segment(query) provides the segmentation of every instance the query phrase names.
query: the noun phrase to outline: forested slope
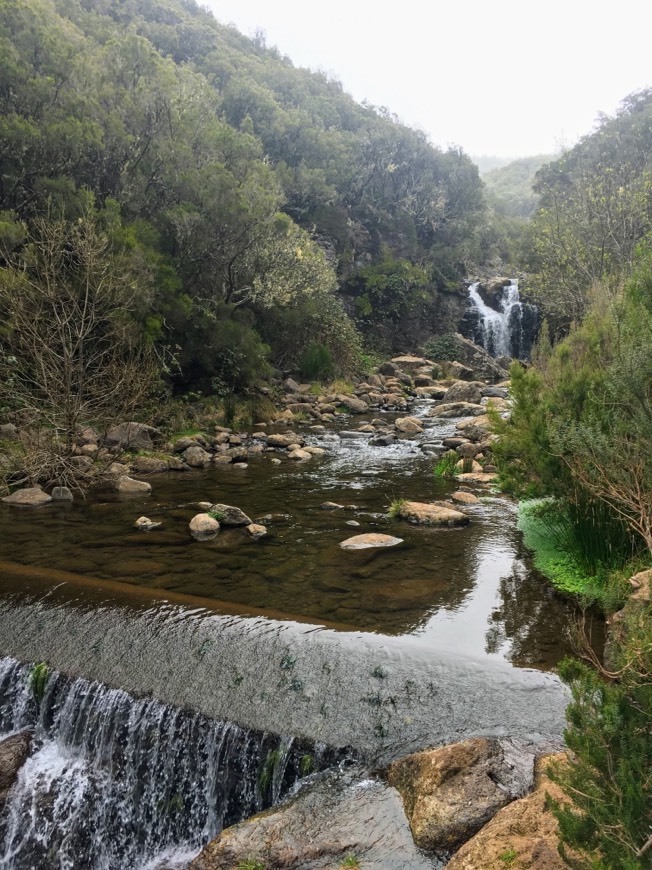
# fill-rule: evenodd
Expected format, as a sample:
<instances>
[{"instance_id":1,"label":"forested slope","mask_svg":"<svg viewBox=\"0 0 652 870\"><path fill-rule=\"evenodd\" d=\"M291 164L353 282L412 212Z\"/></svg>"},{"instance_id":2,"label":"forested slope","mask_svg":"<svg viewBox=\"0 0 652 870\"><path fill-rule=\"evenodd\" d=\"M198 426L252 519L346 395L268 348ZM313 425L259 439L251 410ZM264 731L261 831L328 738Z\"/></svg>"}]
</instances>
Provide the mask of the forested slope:
<instances>
[{"instance_id":1,"label":"forested slope","mask_svg":"<svg viewBox=\"0 0 652 870\"><path fill-rule=\"evenodd\" d=\"M382 110L356 104L335 80L294 67L288 59L216 21L208 12L187 1L83 2L76 0L5 0L0 5L0 239L4 268L25 268L25 252L41 242L49 220L93 221L95 231L108 235L107 257L127 261L141 301L134 312L140 336L173 356L176 385L216 392L248 386L271 363L294 364L312 343L323 344L342 368L354 363L361 346L341 300L368 342L390 348L404 341L417 321L426 334L452 326L442 321L442 294L454 293L467 266L482 257L484 201L476 166L458 149L442 152Z\"/></svg>"}]
</instances>

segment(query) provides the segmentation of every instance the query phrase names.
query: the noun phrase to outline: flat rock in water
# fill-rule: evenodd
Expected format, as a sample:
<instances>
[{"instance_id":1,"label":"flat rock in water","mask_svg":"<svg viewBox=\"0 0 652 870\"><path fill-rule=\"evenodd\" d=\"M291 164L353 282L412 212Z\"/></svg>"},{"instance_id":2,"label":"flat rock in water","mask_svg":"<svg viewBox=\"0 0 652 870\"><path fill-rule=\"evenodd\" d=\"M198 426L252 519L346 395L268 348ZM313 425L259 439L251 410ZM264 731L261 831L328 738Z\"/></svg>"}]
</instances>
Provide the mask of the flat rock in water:
<instances>
[{"instance_id":1,"label":"flat rock in water","mask_svg":"<svg viewBox=\"0 0 652 870\"><path fill-rule=\"evenodd\" d=\"M439 505L406 501L397 508L396 516L416 524L432 526L461 526L469 523L469 516L459 511Z\"/></svg>"},{"instance_id":2,"label":"flat rock in water","mask_svg":"<svg viewBox=\"0 0 652 870\"><path fill-rule=\"evenodd\" d=\"M473 504L477 503L481 500L472 493L464 491L456 491L451 495L451 499L455 502L463 504Z\"/></svg>"},{"instance_id":3,"label":"flat rock in water","mask_svg":"<svg viewBox=\"0 0 652 870\"><path fill-rule=\"evenodd\" d=\"M146 494L150 493L152 489L151 485L147 482L134 479L126 475L122 475L117 480L115 485L118 492L125 494Z\"/></svg>"},{"instance_id":4,"label":"flat rock in water","mask_svg":"<svg viewBox=\"0 0 652 870\"><path fill-rule=\"evenodd\" d=\"M379 533L368 533L351 537L340 543L341 548L347 550L355 550L371 548L390 547L395 546L403 542L403 539Z\"/></svg>"},{"instance_id":5,"label":"flat rock in water","mask_svg":"<svg viewBox=\"0 0 652 870\"><path fill-rule=\"evenodd\" d=\"M45 493L40 487L29 487L17 490L9 495L2 498L2 500L5 504L24 506L39 506L47 504L52 501L52 497Z\"/></svg>"},{"instance_id":6,"label":"flat rock in water","mask_svg":"<svg viewBox=\"0 0 652 870\"><path fill-rule=\"evenodd\" d=\"M455 476L457 481L469 483L486 484L492 483L498 479L498 474L494 473L475 473L472 472L459 474Z\"/></svg>"}]
</instances>

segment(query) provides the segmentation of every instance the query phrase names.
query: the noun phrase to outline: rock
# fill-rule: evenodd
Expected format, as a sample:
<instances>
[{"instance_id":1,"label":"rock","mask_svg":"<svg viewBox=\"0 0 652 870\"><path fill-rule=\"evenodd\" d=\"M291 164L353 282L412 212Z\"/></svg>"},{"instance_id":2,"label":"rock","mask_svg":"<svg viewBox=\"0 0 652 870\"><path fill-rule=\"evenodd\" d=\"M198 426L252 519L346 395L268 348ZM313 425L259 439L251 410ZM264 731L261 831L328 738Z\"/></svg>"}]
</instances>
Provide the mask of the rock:
<instances>
[{"instance_id":1,"label":"rock","mask_svg":"<svg viewBox=\"0 0 652 870\"><path fill-rule=\"evenodd\" d=\"M313 456L320 456L325 455L326 451L324 448L317 447L313 446L309 446L302 449L306 452Z\"/></svg>"},{"instance_id":2,"label":"rock","mask_svg":"<svg viewBox=\"0 0 652 870\"><path fill-rule=\"evenodd\" d=\"M91 457L83 455L72 455L69 460L69 464L82 473L87 471L93 467L93 461Z\"/></svg>"},{"instance_id":3,"label":"rock","mask_svg":"<svg viewBox=\"0 0 652 870\"><path fill-rule=\"evenodd\" d=\"M236 470L246 470L248 467L248 463L241 461L237 461L236 463L235 459L232 464L233 469Z\"/></svg>"},{"instance_id":4,"label":"rock","mask_svg":"<svg viewBox=\"0 0 652 870\"><path fill-rule=\"evenodd\" d=\"M231 464L232 460L231 456L226 453L214 454L212 461L215 464Z\"/></svg>"},{"instance_id":5,"label":"rock","mask_svg":"<svg viewBox=\"0 0 652 870\"><path fill-rule=\"evenodd\" d=\"M190 520L189 527L191 535L195 540L202 541L214 538L220 530L220 522L207 513L201 513L196 515Z\"/></svg>"},{"instance_id":6,"label":"rock","mask_svg":"<svg viewBox=\"0 0 652 870\"><path fill-rule=\"evenodd\" d=\"M480 499L476 496L469 492L463 491L457 491L451 494L451 499L455 502L463 504L472 504L479 503Z\"/></svg>"},{"instance_id":7,"label":"rock","mask_svg":"<svg viewBox=\"0 0 652 870\"><path fill-rule=\"evenodd\" d=\"M204 467L211 462L211 455L201 447L196 444L187 448L183 453L183 458L186 464L192 468Z\"/></svg>"},{"instance_id":8,"label":"rock","mask_svg":"<svg viewBox=\"0 0 652 870\"><path fill-rule=\"evenodd\" d=\"M397 439L396 435L392 433L382 435L378 436L370 440L369 444L372 446L389 446L396 443Z\"/></svg>"},{"instance_id":9,"label":"rock","mask_svg":"<svg viewBox=\"0 0 652 870\"><path fill-rule=\"evenodd\" d=\"M257 867L272 870L335 870L353 865L346 860L348 855L363 856L359 866L387 870L426 870L434 865L414 846L397 791L378 780L367 779L363 783L351 782L346 772L335 771L306 784L286 802L225 830L192 861L188 870L233 870Z\"/></svg>"},{"instance_id":10,"label":"rock","mask_svg":"<svg viewBox=\"0 0 652 870\"><path fill-rule=\"evenodd\" d=\"M623 608L612 615L608 621L609 628L604 650L604 665L609 670L616 671L622 666L617 657L618 651L626 644L627 636L637 624L642 627L649 618L650 600L652 588L652 569L647 569L636 574L629 579L629 583L633 591L626 600Z\"/></svg>"},{"instance_id":11,"label":"rock","mask_svg":"<svg viewBox=\"0 0 652 870\"><path fill-rule=\"evenodd\" d=\"M475 376L474 370L455 360L450 362L448 365L448 372L450 376L456 379L467 380L473 380Z\"/></svg>"},{"instance_id":12,"label":"rock","mask_svg":"<svg viewBox=\"0 0 652 870\"><path fill-rule=\"evenodd\" d=\"M162 437L160 431L150 426L141 423L133 422L126 422L113 427L108 431L105 440L107 446L114 446L122 449L139 450L151 450L153 447Z\"/></svg>"},{"instance_id":13,"label":"rock","mask_svg":"<svg viewBox=\"0 0 652 870\"><path fill-rule=\"evenodd\" d=\"M170 471L188 471L191 469L187 464L177 457L170 456L167 460L167 466Z\"/></svg>"},{"instance_id":14,"label":"rock","mask_svg":"<svg viewBox=\"0 0 652 870\"><path fill-rule=\"evenodd\" d=\"M304 441L298 436L293 433L286 433L284 434L273 434L268 436L266 440L267 445L273 447L287 448L291 445L298 443L303 445Z\"/></svg>"},{"instance_id":15,"label":"rock","mask_svg":"<svg viewBox=\"0 0 652 870\"><path fill-rule=\"evenodd\" d=\"M18 440L18 429L14 424L10 423L0 424L0 440Z\"/></svg>"},{"instance_id":16,"label":"rock","mask_svg":"<svg viewBox=\"0 0 652 870\"><path fill-rule=\"evenodd\" d=\"M500 414L511 411L511 405L509 400L497 398L489 398L485 400L485 408L495 410Z\"/></svg>"},{"instance_id":17,"label":"rock","mask_svg":"<svg viewBox=\"0 0 652 870\"><path fill-rule=\"evenodd\" d=\"M355 527L360 527L361 524L358 521L354 520L349 520L344 523L348 526Z\"/></svg>"},{"instance_id":18,"label":"rock","mask_svg":"<svg viewBox=\"0 0 652 870\"><path fill-rule=\"evenodd\" d=\"M18 775L20 769L28 758L31 749L32 731L23 731L12 735L0 741L0 812L3 808L8 794Z\"/></svg>"},{"instance_id":19,"label":"rock","mask_svg":"<svg viewBox=\"0 0 652 870\"><path fill-rule=\"evenodd\" d=\"M288 393L300 393L300 387L298 383L291 378L288 377L283 383L283 389Z\"/></svg>"},{"instance_id":20,"label":"rock","mask_svg":"<svg viewBox=\"0 0 652 870\"><path fill-rule=\"evenodd\" d=\"M276 458L273 458L270 460L272 464L277 465L278 465L282 464L280 459Z\"/></svg>"},{"instance_id":21,"label":"rock","mask_svg":"<svg viewBox=\"0 0 652 870\"><path fill-rule=\"evenodd\" d=\"M385 403L388 408L398 408L400 409L407 408L407 401L404 396L396 393L391 393L389 394L385 394L383 398Z\"/></svg>"},{"instance_id":22,"label":"rock","mask_svg":"<svg viewBox=\"0 0 652 870\"><path fill-rule=\"evenodd\" d=\"M429 411L427 416L446 419L471 415L481 416L486 414L486 408L479 404L473 404L465 402L446 403L439 404Z\"/></svg>"},{"instance_id":23,"label":"rock","mask_svg":"<svg viewBox=\"0 0 652 870\"><path fill-rule=\"evenodd\" d=\"M73 494L69 488L65 486L57 486L53 488L51 495L53 501L69 502L74 500Z\"/></svg>"},{"instance_id":24,"label":"rock","mask_svg":"<svg viewBox=\"0 0 652 870\"><path fill-rule=\"evenodd\" d=\"M535 870L564 870L568 866L560 857L558 851L558 824L549 807L547 795L558 801L568 802L568 796L544 774L550 758L542 758L537 761L535 771L535 789L530 795L514 801L500 810L478 833L464 844L452 857L446 865L447 870L506 870L505 856L508 852L514 856L512 866L516 868L531 868ZM554 757L558 763L566 756L562 754Z\"/></svg>"},{"instance_id":25,"label":"rock","mask_svg":"<svg viewBox=\"0 0 652 870\"><path fill-rule=\"evenodd\" d=\"M461 436L453 436L443 439L442 445L450 449L455 449L462 444L467 443L467 439Z\"/></svg>"},{"instance_id":26,"label":"rock","mask_svg":"<svg viewBox=\"0 0 652 870\"><path fill-rule=\"evenodd\" d=\"M149 494L152 489L151 485L147 482L134 479L126 475L122 475L116 481L115 486L118 492L122 494Z\"/></svg>"},{"instance_id":27,"label":"rock","mask_svg":"<svg viewBox=\"0 0 652 870\"><path fill-rule=\"evenodd\" d=\"M343 430L339 432L339 437L345 439L353 439L357 438L362 439L368 437L368 433L358 430Z\"/></svg>"},{"instance_id":28,"label":"rock","mask_svg":"<svg viewBox=\"0 0 652 870\"><path fill-rule=\"evenodd\" d=\"M252 520L240 509L234 506L219 503L211 505L211 513L217 515L222 526L247 526L252 524Z\"/></svg>"},{"instance_id":29,"label":"rock","mask_svg":"<svg viewBox=\"0 0 652 870\"><path fill-rule=\"evenodd\" d=\"M422 849L433 852L451 850L477 831L505 805L528 791L534 779L534 755L510 741L493 738L476 738L437 749L413 754L392 763L388 770L388 782L400 791L415 842Z\"/></svg>"},{"instance_id":30,"label":"rock","mask_svg":"<svg viewBox=\"0 0 652 870\"><path fill-rule=\"evenodd\" d=\"M405 355L392 358L391 363L401 371L412 372L425 367L432 368L433 364L431 361L424 358L411 355Z\"/></svg>"},{"instance_id":31,"label":"rock","mask_svg":"<svg viewBox=\"0 0 652 870\"><path fill-rule=\"evenodd\" d=\"M339 510L344 509L344 506L340 504L332 502L324 502L321 506L322 509L327 510Z\"/></svg>"},{"instance_id":32,"label":"rock","mask_svg":"<svg viewBox=\"0 0 652 870\"><path fill-rule=\"evenodd\" d=\"M483 473L483 467L476 461L468 457L460 459L456 464L455 468L457 472L466 473Z\"/></svg>"},{"instance_id":33,"label":"rock","mask_svg":"<svg viewBox=\"0 0 652 870\"><path fill-rule=\"evenodd\" d=\"M435 386L435 382L433 378L428 374L415 374L414 381L415 387L430 387Z\"/></svg>"},{"instance_id":34,"label":"rock","mask_svg":"<svg viewBox=\"0 0 652 870\"><path fill-rule=\"evenodd\" d=\"M246 528L247 533L255 540L257 540L267 534L267 528L263 525L255 523L250 523Z\"/></svg>"},{"instance_id":35,"label":"rock","mask_svg":"<svg viewBox=\"0 0 652 870\"><path fill-rule=\"evenodd\" d=\"M495 473L474 473L469 473L456 474L456 480L460 482L483 484L488 484L497 480L499 476Z\"/></svg>"},{"instance_id":36,"label":"rock","mask_svg":"<svg viewBox=\"0 0 652 870\"><path fill-rule=\"evenodd\" d=\"M495 398L508 399L508 391L506 388L498 386L490 386L484 385L481 392L482 397Z\"/></svg>"},{"instance_id":37,"label":"rock","mask_svg":"<svg viewBox=\"0 0 652 870\"><path fill-rule=\"evenodd\" d=\"M294 460L300 461L303 460L307 460L312 458L312 454L306 450L298 448L298 449L291 450L288 454L288 458Z\"/></svg>"},{"instance_id":38,"label":"rock","mask_svg":"<svg viewBox=\"0 0 652 870\"><path fill-rule=\"evenodd\" d=\"M128 474L130 469L128 465L118 462L114 462L110 464L107 470L107 475L110 477L119 477Z\"/></svg>"},{"instance_id":39,"label":"rock","mask_svg":"<svg viewBox=\"0 0 652 870\"><path fill-rule=\"evenodd\" d=\"M464 442L458 445L455 449L459 456L463 458L469 458L473 459L480 451L479 445L472 442Z\"/></svg>"},{"instance_id":40,"label":"rock","mask_svg":"<svg viewBox=\"0 0 652 870\"><path fill-rule=\"evenodd\" d=\"M381 375L388 376L393 376L398 371L399 367L391 362L385 362L380 366L378 370Z\"/></svg>"},{"instance_id":41,"label":"rock","mask_svg":"<svg viewBox=\"0 0 652 870\"><path fill-rule=\"evenodd\" d=\"M486 384L476 381L457 381L450 386L445 395L444 399L445 403L464 402L476 405L479 405L482 397L482 391Z\"/></svg>"},{"instance_id":42,"label":"rock","mask_svg":"<svg viewBox=\"0 0 652 870\"><path fill-rule=\"evenodd\" d=\"M469 524L469 517L459 511L436 504L405 501L398 504L395 516L415 524L433 526L447 526L451 527Z\"/></svg>"},{"instance_id":43,"label":"rock","mask_svg":"<svg viewBox=\"0 0 652 870\"><path fill-rule=\"evenodd\" d=\"M446 388L438 385L423 387L418 385L415 390L416 397L429 398L439 400L443 399L446 393Z\"/></svg>"},{"instance_id":44,"label":"rock","mask_svg":"<svg viewBox=\"0 0 652 870\"><path fill-rule=\"evenodd\" d=\"M367 403L356 397L338 393L337 398L338 403L344 407L348 411L353 414L363 414L369 412L369 407Z\"/></svg>"},{"instance_id":45,"label":"rock","mask_svg":"<svg viewBox=\"0 0 652 870\"><path fill-rule=\"evenodd\" d=\"M508 372L481 347L475 344L458 333L453 335L454 345L454 358L457 364L461 364L471 372L471 377L458 375L459 379L485 381L493 383L500 382L508 377ZM455 366L450 366L449 371L453 371Z\"/></svg>"},{"instance_id":46,"label":"rock","mask_svg":"<svg viewBox=\"0 0 652 870\"><path fill-rule=\"evenodd\" d=\"M234 463L246 463L249 457L249 453L247 447L232 447L228 448L225 455L229 456L233 464Z\"/></svg>"},{"instance_id":47,"label":"rock","mask_svg":"<svg viewBox=\"0 0 652 870\"><path fill-rule=\"evenodd\" d=\"M423 432L423 426L420 420L414 417L404 417L402 418L397 418L395 422L396 428L401 432L407 434L418 434Z\"/></svg>"},{"instance_id":48,"label":"rock","mask_svg":"<svg viewBox=\"0 0 652 870\"><path fill-rule=\"evenodd\" d=\"M96 443L88 443L83 445L78 448L79 454L83 456L92 457L97 453L99 448Z\"/></svg>"},{"instance_id":49,"label":"rock","mask_svg":"<svg viewBox=\"0 0 652 870\"><path fill-rule=\"evenodd\" d=\"M152 520L144 516L140 516L134 523L134 526L138 529L142 531L148 531L161 526L161 522L152 521Z\"/></svg>"},{"instance_id":50,"label":"rock","mask_svg":"<svg viewBox=\"0 0 652 870\"><path fill-rule=\"evenodd\" d=\"M34 486L17 490L1 499L5 504L21 506L41 506L52 502L52 497L43 491L40 486Z\"/></svg>"},{"instance_id":51,"label":"rock","mask_svg":"<svg viewBox=\"0 0 652 870\"><path fill-rule=\"evenodd\" d=\"M390 547L395 546L403 542L403 539L398 538L383 534L375 533L368 533L351 537L340 543L340 548L347 550L355 550L371 548Z\"/></svg>"},{"instance_id":52,"label":"rock","mask_svg":"<svg viewBox=\"0 0 652 870\"><path fill-rule=\"evenodd\" d=\"M132 470L137 473L144 474L158 473L167 472L169 469L169 464L167 459L152 457L144 457L136 457L132 463Z\"/></svg>"}]
</instances>

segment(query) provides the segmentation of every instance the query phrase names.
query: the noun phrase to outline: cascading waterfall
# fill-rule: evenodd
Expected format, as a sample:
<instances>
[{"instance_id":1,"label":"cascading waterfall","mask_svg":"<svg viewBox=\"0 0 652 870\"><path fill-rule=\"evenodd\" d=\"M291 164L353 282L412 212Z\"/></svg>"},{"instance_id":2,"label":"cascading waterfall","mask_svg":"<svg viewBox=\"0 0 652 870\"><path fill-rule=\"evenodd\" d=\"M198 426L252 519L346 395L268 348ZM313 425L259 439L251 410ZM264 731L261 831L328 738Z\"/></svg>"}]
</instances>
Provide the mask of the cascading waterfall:
<instances>
[{"instance_id":1,"label":"cascading waterfall","mask_svg":"<svg viewBox=\"0 0 652 870\"><path fill-rule=\"evenodd\" d=\"M110 870L175 866L175 860L185 860L225 827L273 804L307 771L335 761L332 752L288 738L254 732L148 699L136 699L124 692L82 679L70 679L58 674L51 675L40 703L29 686L30 668L11 659L0 660L0 737L30 727L34 732L31 754L21 769L0 817L0 869L44 868Z\"/></svg>"},{"instance_id":2,"label":"cascading waterfall","mask_svg":"<svg viewBox=\"0 0 652 870\"><path fill-rule=\"evenodd\" d=\"M518 359L528 359L538 326L538 313L535 306L521 301L517 281L513 280L503 288L499 304L500 311L493 308L486 303L479 292L480 282L472 283L469 288L469 300L474 316L474 340L494 357L510 357Z\"/></svg>"}]
</instances>

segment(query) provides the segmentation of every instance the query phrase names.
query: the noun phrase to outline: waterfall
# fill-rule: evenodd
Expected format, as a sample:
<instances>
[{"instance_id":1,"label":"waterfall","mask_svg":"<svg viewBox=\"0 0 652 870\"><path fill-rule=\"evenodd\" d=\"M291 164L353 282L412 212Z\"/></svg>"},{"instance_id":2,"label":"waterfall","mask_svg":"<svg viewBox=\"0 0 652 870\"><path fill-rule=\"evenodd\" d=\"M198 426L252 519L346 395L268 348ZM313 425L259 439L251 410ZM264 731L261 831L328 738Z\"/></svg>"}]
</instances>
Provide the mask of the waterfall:
<instances>
[{"instance_id":1,"label":"waterfall","mask_svg":"<svg viewBox=\"0 0 652 870\"><path fill-rule=\"evenodd\" d=\"M10 792L0 818L0 869L9 870L44 868L103 870L168 868L186 860L225 827L274 804L305 773L335 759L324 747L244 729L148 699L139 699L99 683L52 674L38 704L29 685L30 668L11 659L0 660L0 737L28 727L34 730L32 751Z\"/></svg>"},{"instance_id":2,"label":"waterfall","mask_svg":"<svg viewBox=\"0 0 652 870\"><path fill-rule=\"evenodd\" d=\"M535 306L521 301L517 281L512 280L503 289L501 297L498 301L499 310L488 305L479 292L480 282L472 283L469 288L469 300L474 318L474 340L483 347L492 357L510 357L520 359L528 359L538 326L538 314Z\"/></svg>"}]
</instances>

